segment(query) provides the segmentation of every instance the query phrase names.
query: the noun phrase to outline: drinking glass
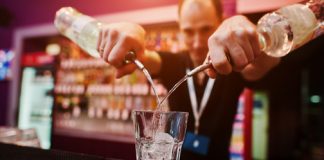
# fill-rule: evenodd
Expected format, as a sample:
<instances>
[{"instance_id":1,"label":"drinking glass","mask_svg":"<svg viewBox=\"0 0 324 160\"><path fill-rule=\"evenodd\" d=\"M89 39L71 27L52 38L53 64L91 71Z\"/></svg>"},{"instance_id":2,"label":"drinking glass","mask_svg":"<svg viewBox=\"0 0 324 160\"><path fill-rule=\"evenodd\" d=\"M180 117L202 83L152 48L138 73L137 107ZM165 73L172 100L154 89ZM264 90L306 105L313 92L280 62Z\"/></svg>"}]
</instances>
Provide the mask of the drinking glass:
<instances>
[{"instance_id":1,"label":"drinking glass","mask_svg":"<svg viewBox=\"0 0 324 160\"><path fill-rule=\"evenodd\" d=\"M160 111L155 111L134 110L132 113L132 117L134 124L135 128L136 152L136 160L179 160L180 158L181 149L185 135L187 125L188 113L186 112Z\"/></svg>"}]
</instances>

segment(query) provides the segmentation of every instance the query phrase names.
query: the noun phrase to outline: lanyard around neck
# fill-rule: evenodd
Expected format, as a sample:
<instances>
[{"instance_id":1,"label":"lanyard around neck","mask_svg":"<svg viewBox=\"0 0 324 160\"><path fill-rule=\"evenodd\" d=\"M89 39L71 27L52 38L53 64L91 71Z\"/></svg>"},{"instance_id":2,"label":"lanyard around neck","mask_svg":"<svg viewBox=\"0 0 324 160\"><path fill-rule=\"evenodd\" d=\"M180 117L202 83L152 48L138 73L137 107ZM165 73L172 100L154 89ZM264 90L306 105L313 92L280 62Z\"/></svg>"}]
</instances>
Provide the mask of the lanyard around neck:
<instances>
[{"instance_id":1,"label":"lanyard around neck","mask_svg":"<svg viewBox=\"0 0 324 160\"><path fill-rule=\"evenodd\" d=\"M194 129L195 134L198 134L198 131L200 123L200 119L206 107L215 81L215 79L213 79L209 78L208 82L204 91L204 93L200 104L199 111L198 110L198 105L197 98L193 81L193 79L194 78L190 77L188 79L188 87L191 104L192 110L194 115L195 123L195 131ZM187 73L191 70L187 69L186 71Z\"/></svg>"}]
</instances>

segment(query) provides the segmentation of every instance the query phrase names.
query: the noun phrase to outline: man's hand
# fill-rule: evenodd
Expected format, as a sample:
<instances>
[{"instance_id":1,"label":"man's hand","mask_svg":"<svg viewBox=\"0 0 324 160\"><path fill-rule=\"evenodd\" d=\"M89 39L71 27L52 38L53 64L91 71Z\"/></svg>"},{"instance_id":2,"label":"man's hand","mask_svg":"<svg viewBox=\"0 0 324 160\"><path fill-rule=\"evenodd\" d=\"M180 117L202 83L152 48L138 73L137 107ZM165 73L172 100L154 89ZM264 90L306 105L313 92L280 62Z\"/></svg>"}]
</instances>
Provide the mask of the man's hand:
<instances>
[{"instance_id":1,"label":"man's hand","mask_svg":"<svg viewBox=\"0 0 324 160\"><path fill-rule=\"evenodd\" d=\"M228 74L233 71L240 72L245 79L252 81L257 80L261 78L270 70L274 67L279 64L280 58L271 57L261 52L261 51L258 39L258 35L256 31L256 26L252 23L244 16L234 16L224 21L208 40L209 52L209 56L205 59L212 62L213 68L207 69L206 72L209 77L215 78L217 75L217 73L222 74Z\"/></svg>"},{"instance_id":2,"label":"man's hand","mask_svg":"<svg viewBox=\"0 0 324 160\"><path fill-rule=\"evenodd\" d=\"M137 67L133 64L125 64L125 57L128 52L131 51L135 52L138 59L142 59L141 58L144 52L144 40L145 32L143 28L139 25L131 23L115 23L111 24L102 26L97 45L97 49L100 54L101 58L110 64L114 66L117 70L117 79L125 75L133 72Z\"/></svg>"},{"instance_id":3,"label":"man's hand","mask_svg":"<svg viewBox=\"0 0 324 160\"><path fill-rule=\"evenodd\" d=\"M222 74L228 74L234 71L240 72L249 64L255 61L260 54L261 53L260 49L255 25L249 21L246 17L242 16L233 16L223 22L208 40L209 52L209 58L213 65L214 70L212 69L207 70L207 74L211 77L216 77L216 72Z\"/></svg>"}]
</instances>

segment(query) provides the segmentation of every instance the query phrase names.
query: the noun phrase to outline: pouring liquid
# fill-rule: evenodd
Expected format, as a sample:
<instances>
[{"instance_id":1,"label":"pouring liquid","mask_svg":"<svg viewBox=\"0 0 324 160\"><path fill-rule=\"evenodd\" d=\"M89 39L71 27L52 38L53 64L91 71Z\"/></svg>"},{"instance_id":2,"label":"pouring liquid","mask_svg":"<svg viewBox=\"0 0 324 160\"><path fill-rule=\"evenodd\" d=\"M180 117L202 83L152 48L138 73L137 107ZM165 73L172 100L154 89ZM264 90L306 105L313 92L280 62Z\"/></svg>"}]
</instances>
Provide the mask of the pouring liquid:
<instances>
[{"instance_id":1,"label":"pouring liquid","mask_svg":"<svg viewBox=\"0 0 324 160\"><path fill-rule=\"evenodd\" d=\"M132 53L128 55L132 57L127 57L125 58L129 61L132 61L144 74L146 78L149 82L152 88L157 100L156 100L158 105L154 112L151 125L150 127L151 129L151 135L154 140L154 138L156 133L159 127L160 123L160 118L158 112L160 112L164 110L163 107L165 106L164 103L173 92L184 82L190 77L197 73L202 71L210 67L212 63L208 62L199 66L195 68L189 72L181 79L176 83L162 100L160 98L158 94L157 93L156 87L153 82L152 78L148 71L141 62L137 60L134 53Z\"/></svg>"}]
</instances>

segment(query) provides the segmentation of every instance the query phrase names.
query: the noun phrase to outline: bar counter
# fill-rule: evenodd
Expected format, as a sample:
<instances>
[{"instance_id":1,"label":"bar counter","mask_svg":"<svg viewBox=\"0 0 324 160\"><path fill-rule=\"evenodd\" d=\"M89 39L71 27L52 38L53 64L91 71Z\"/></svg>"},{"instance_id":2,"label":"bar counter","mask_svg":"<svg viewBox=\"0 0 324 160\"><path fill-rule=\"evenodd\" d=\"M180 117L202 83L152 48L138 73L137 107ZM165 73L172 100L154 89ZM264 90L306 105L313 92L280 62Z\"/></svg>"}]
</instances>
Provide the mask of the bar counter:
<instances>
[{"instance_id":1,"label":"bar counter","mask_svg":"<svg viewBox=\"0 0 324 160\"><path fill-rule=\"evenodd\" d=\"M33 160L118 160L116 159L97 156L78 153L56 150L45 150L37 148L21 146L10 144L0 143L0 159L3 160L24 160L28 159Z\"/></svg>"}]
</instances>

